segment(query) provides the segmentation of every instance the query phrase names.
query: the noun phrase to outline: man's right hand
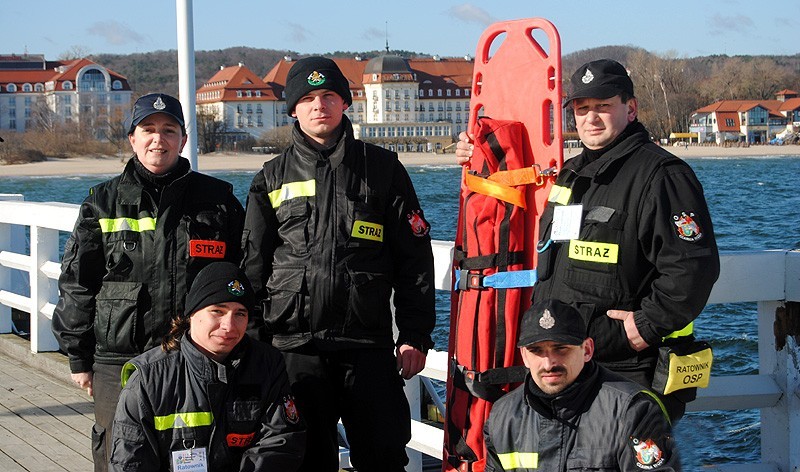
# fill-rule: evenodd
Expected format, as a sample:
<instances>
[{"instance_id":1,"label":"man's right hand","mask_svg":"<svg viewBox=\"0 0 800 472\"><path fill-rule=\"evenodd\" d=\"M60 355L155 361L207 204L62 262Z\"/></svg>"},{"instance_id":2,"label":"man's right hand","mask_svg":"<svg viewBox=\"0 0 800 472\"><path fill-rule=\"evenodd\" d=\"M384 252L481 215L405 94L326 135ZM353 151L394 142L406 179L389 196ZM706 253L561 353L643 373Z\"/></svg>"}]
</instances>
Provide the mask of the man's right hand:
<instances>
[{"instance_id":1,"label":"man's right hand","mask_svg":"<svg viewBox=\"0 0 800 472\"><path fill-rule=\"evenodd\" d=\"M90 372L72 373L71 376L72 380L82 389L86 389L89 396L93 396L92 379L93 381L93 371L88 371Z\"/></svg>"},{"instance_id":2,"label":"man's right hand","mask_svg":"<svg viewBox=\"0 0 800 472\"><path fill-rule=\"evenodd\" d=\"M472 143L474 140L474 136L465 132L461 132L459 135L459 140L456 145L456 149L455 154L457 163L461 165L468 165L471 157L474 146Z\"/></svg>"}]
</instances>

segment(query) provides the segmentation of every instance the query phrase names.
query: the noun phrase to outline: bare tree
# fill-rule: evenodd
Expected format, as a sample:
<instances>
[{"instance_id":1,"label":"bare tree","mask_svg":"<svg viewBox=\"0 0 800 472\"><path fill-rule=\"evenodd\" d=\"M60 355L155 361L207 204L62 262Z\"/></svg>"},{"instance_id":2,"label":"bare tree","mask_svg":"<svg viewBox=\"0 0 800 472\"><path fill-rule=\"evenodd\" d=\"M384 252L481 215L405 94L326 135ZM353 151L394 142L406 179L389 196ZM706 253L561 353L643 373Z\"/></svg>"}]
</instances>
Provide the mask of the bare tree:
<instances>
[{"instance_id":1,"label":"bare tree","mask_svg":"<svg viewBox=\"0 0 800 472\"><path fill-rule=\"evenodd\" d=\"M198 139L201 153L208 153L216 151L222 143L225 130L225 123L221 120L219 120L214 112L206 109L198 109L196 116L196 123L198 135Z\"/></svg>"},{"instance_id":2,"label":"bare tree","mask_svg":"<svg viewBox=\"0 0 800 472\"><path fill-rule=\"evenodd\" d=\"M130 147L128 137L128 124L125 113L120 109L114 109L108 119L106 125L102 127L104 138L115 148L117 156L121 159L125 158Z\"/></svg>"},{"instance_id":3,"label":"bare tree","mask_svg":"<svg viewBox=\"0 0 800 472\"><path fill-rule=\"evenodd\" d=\"M292 133L293 125L286 125L263 132L261 136L261 143L266 147L273 148L277 150L282 150L292 144Z\"/></svg>"},{"instance_id":4,"label":"bare tree","mask_svg":"<svg viewBox=\"0 0 800 472\"><path fill-rule=\"evenodd\" d=\"M76 59L80 59L89 56L91 53L90 49L86 46L78 45L72 45L68 50L61 53L57 58L61 61L68 61Z\"/></svg>"}]
</instances>

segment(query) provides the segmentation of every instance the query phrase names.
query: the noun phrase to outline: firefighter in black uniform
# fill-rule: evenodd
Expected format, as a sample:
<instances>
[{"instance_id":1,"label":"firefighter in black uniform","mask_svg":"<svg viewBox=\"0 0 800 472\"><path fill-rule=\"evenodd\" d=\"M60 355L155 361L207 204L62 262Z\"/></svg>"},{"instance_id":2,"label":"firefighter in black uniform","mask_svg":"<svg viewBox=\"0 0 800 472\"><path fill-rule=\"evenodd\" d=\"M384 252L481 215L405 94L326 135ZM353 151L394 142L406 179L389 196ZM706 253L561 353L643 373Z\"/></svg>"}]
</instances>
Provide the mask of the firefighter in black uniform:
<instances>
[{"instance_id":1,"label":"firefighter in black uniform","mask_svg":"<svg viewBox=\"0 0 800 472\"><path fill-rule=\"evenodd\" d=\"M632 82L625 68L615 61L603 59L583 64L571 78L571 89L564 106L572 105L578 134L585 148L580 154L566 161L557 178L540 221L538 279L534 289L533 302L554 298L576 305L582 314L597 348L595 358L599 363L645 386L651 387L660 346L692 339L692 323L704 307L719 272L719 259L710 216L701 185L689 165L652 142L649 133L637 119L638 106ZM662 397L673 421L683 416L686 402L694 398L694 388L672 393ZM466 161L471 152L465 135L456 152L460 162Z\"/></svg>"},{"instance_id":2,"label":"firefighter in black uniform","mask_svg":"<svg viewBox=\"0 0 800 472\"><path fill-rule=\"evenodd\" d=\"M183 311L185 297L191 280L207 264L216 260L240 261L241 255L241 234L244 212L229 183L192 171L188 161L179 155L187 139L181 106L178 100L165 94L150 94L139 98L134 105L129 140L135 155L128 162L121 175L92 188L81 206L74 230L65 246L59 283L60 298L53 315L52 328L62 350L68 354L73 381L94 397L96 423L92 432L95 470L106 470L111 445L105 433L110 430L120 390L120 370L126 361L159 344L169 328L172 318Z\"/></svg>"},{"instance_id":3,"label":"firefighter in black uniform","mask_svg":"<svg viewBox=\"0 0 800 472\"><path fill-rule=\"evenodd\" d=\"M681 467L667 414L653 393L597 364L592 359L594 348L593 340L586 337L586 327L580 313L572 306L556 300L545 300L534 305L523 315L518 342L524 364L529 370L523 385L496 401L484 428L487 450L486 472L543 470L550 471L583 470L626 471L680 471Z\"/></svg>"},{"instance_id":4,"label":"firefighter in black uniform","mask_svg":"<svg viewBox=\"0 0 800 472\"><path fill-rule=\"evenodd\" d=\"M297 119L292 134L292 144L280 156L266 163L253 180L246 205L244 257L246 273L263 303L263 335L284 353L292 389L309 429L308 449L302 471L338 471L337 421L341 416L350 446L352 463L359 471L401 471L408 460L404 448L410 437L409 407L402 391L403 379L409 379L424 367L426 351L433 346L430 335L435 324L433 262L429 231L411 182L396 154L354 139L351 123L342 114L352 101L347 80L332 60L318 57L301 58L288 72L286 94L288 113ZM392 292L398 336L393 339L390 300Z\"/></svg>"},{"instance_id":5,"label":"firefighter in black uniform","mask_svg":"<svg viewBox=\"0 0 800 472\"><path fill-rule=\"evenodd\" d=\"M165 472L175 470L251 471L255 470L290 472L298 469L305 447L305 430L291 394L282 356L275 348L250 339L246 334L249 313L253 310L254 294L241 269L231 262L213 262L199 272L190 289L183 315L173 319L172 328L162 344L126 363L122 375L124 387L116 411L110 469L117 471Z\"/></svg>"}]
</instances>

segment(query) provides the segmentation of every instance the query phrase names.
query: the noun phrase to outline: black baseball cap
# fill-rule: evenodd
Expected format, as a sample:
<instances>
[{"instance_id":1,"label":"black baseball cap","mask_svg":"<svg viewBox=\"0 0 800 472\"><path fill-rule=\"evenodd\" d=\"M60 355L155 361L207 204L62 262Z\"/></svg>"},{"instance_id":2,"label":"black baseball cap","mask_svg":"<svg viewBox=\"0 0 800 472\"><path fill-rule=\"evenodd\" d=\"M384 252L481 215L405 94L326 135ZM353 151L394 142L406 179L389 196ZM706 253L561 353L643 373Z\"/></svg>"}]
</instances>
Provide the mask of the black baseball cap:
<instances>
[{"instance_id":1,"label":"black baseball cap","mask_svg":"<svg viewBox=\"0 0 800 472\"><path fill-rule=\"evenodd\" d=\"M158 93L141 96L135 103L133 108L131 125L128 134L132 134L136 126L147 117L156 113L164 113L174 118L179 124L181 128L185 133L185 123L181 105L179 100L169 95Z\"/></svg>"},{"instance_id":2,"label":"black baseball cap","mask_svg":"<svg viewBox=\"0 0 800 472\"><path fill-rule=\"evenodd\" d=\"M587 330L584 320L576 308L558 300L544 300L535 304L524 313L520 327L518 347L525 347L543 341L552 341L572 345L581 345L587 337Z\"/></svg>"},{"instance_id":3,"label":"black baseball cap","mask_svg":"<svg viewBox=\"0 0 800 472\"><path fill-rule=\"evenodd\" d=\"M563 105L565 107L573 100L580 98L590 98L605 99L626 93L633 97L634 93L633 83L625 67L618 62L608 59L602 59L583 64L572 76L570 82L570 91Z\"/></svg>"}]
</instances>

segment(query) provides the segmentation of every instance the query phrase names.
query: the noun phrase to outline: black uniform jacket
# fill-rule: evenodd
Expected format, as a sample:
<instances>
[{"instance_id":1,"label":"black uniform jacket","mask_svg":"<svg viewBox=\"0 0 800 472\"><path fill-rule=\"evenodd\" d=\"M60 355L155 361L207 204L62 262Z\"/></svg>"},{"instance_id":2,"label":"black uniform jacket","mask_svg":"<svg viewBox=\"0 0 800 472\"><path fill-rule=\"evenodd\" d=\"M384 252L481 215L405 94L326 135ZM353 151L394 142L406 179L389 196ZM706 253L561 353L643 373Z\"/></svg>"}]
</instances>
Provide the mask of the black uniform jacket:
<instances>
[{"instance_id":1,"label":"black uniform jacket","mask_svg":"<svg viewBox=\"0 0 800 472\"><path fill-rule=\"evenodd\" d=\"M294 404L282 356L277 350L263 343L251 341L246 335L222 365L204 356L184 334L180 349L168 353L157 347L131 360L123 369L123 383L127 380L118 403L113 426L113 446L109 471L171 471L172 452L194 448L207 448L209 471L294 471L300 466L305 448L305 426Z\"/></svg>"},{"instance_id":2,"label":"black uniform jacket","mask_svg":"<svg viewBox=\"0 0 800 472\"><path fill-rule=\"evenodd\" d=\"M615 144L597 159L588 158L586 151L564 163L540 221L540 247L547 248L540 254L537 269L538 281L534 289L534 301L554 298L576 305L587 322L588 336L595 339L595 359L617 371L651 369L663 337L683 329L699 315L719 274L719 258L711 221L701 185L692 170L685 162L652 143L645 128L636 120L625 131ZM583 216L579 239L549 244L555 208L562 204L583 204ZM610 309L633 311L636 326L650 348L637 354L629 345L622 321L610 319L605 313Z\"/></svg>"},{"instance_id":3,"label":"black uniform jacket","mask_svg":"<svg viewBox=\"0 0 800 472\"><path fill-rule=\"evenodd\" d=\"M597 471L680 471L681 467L667 416L653 398L646 394L639 385L627 380L591 361L584 368L575 382L557 395L547 395L537 388L529 373L525 383L496 402L484 427L487 450L486 471L545 471L552 472L588 470Z\"/></svg>"},{"instance_id":4,"label":"black uniform jacket","mask_svg":"<svg viewBox=\"0 0 800 472\"><path fill-rule=\"evenodd\" d=\"M293 144L278 157L265 163L263 169L254 177L247 200L244 236L245 270L263 305L266 335L279 349L290 349L312 341L322 350L362 347L390 347L394 346L390 297L394 288L395 321L399 331L398 345L406 343L424 351L432 346L430 334L435 324L433 262L429 229L408 174L393 152L353 139L351 125L345 116L343 120L343 134L334 149L324 155L307 144L297 124L293 131Z\"/></svg>"},{"instance_id":5,"label":"black uniform jacket","mask_svg":"<svg viewBox=\"0 0 800 472\"><path fill-rule=\"evenodd\" d=\"M120 175L92 188L80 208L75 227L65 246L59 283L60 298L53 315L52 327L62 350L68 354L72 372L90 372L94 361L104 364L122 364L131 358L159 344L168 330L172 317L183 313L185 297L191 280L208 262L227 260L238 264L241 256L241 232L244 212L229 183L190 170L188 160L179 158L177 172L184 174L162 189L159 199L145 189L145 183L134 167L132 158Z\"/></svg>"}]
</instances>

